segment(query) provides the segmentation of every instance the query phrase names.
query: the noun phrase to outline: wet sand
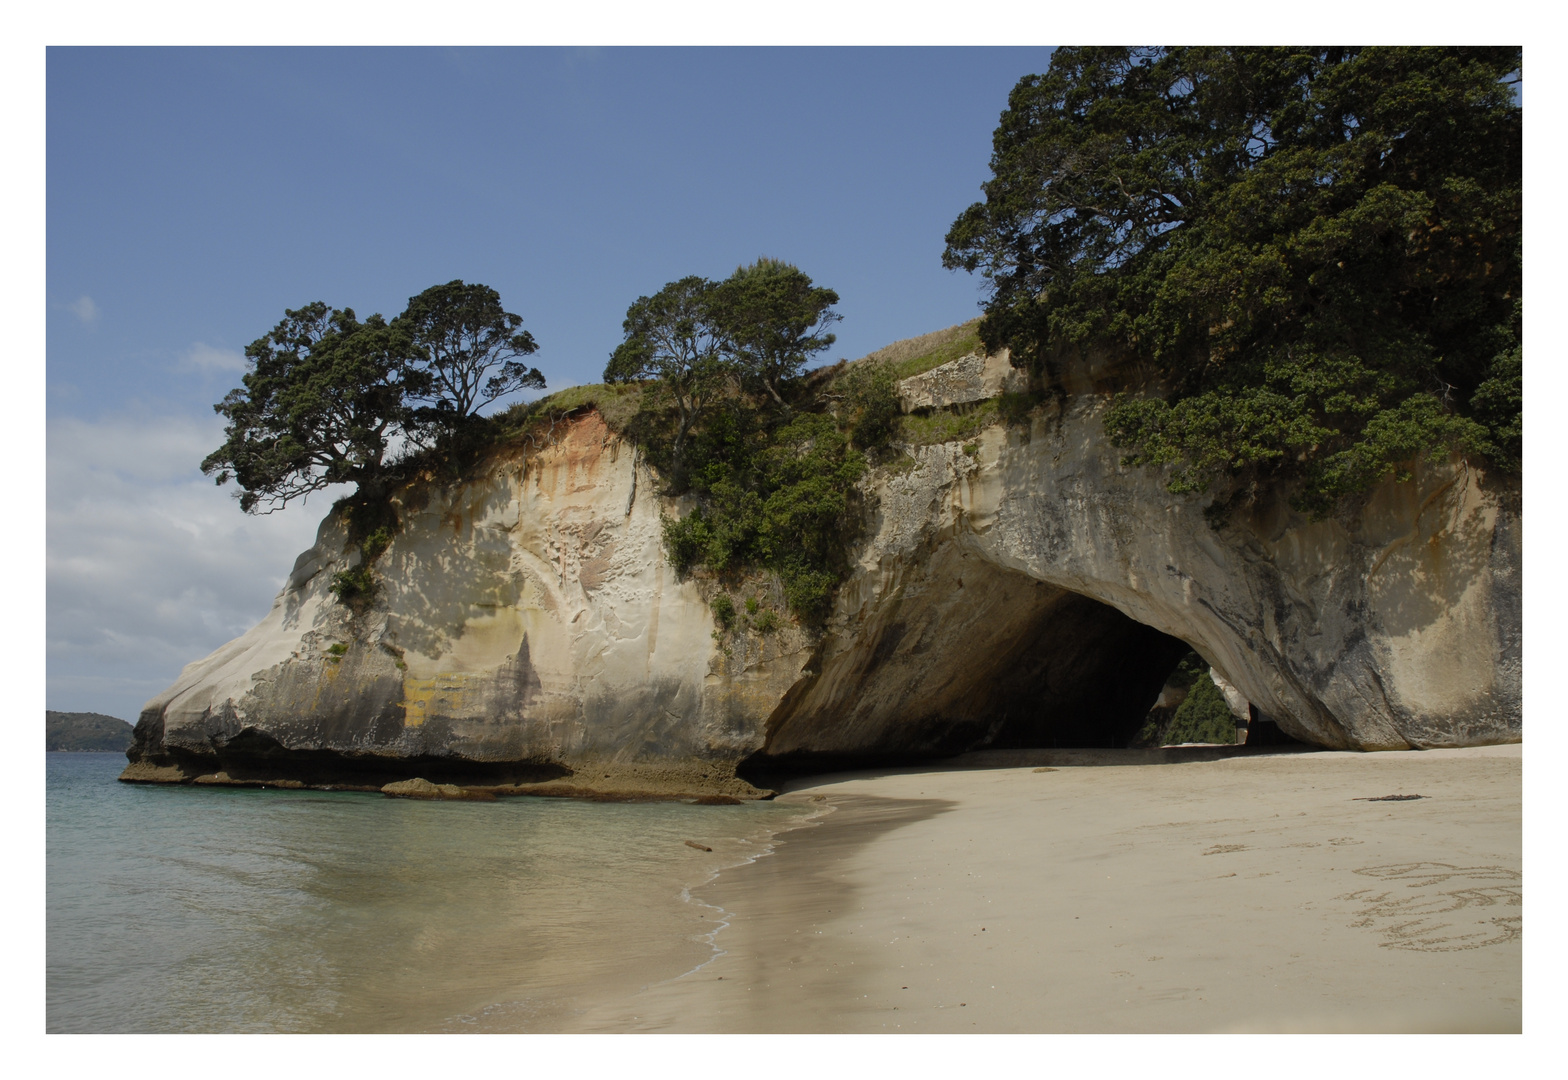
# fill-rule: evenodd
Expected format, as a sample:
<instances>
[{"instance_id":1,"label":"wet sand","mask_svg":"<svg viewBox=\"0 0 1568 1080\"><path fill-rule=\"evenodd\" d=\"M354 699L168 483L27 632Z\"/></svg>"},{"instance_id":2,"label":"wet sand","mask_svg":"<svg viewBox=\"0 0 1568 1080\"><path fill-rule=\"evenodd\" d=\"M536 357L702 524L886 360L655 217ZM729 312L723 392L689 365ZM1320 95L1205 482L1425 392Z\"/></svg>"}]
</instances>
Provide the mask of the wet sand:
<instances>
[{"instance_id":1,"label":"wet sand","mask_svg":"<svg viewBox=\"0 0 1568 1080\"><path fill-rule=\"evenodd\" d=\"M1374 754L1299 753L1168 764L1070 765L1062 754L1013 754L1008 767L904 769L813 778L790 786L789 800L826 800L836 811L782 837L773 854L693 890L697 899L722 909L728 924L715 938L725 953L692 973L585 1009L570 1026L581 1031L762 1032L1517 1032L1521 1025L1521 747ZM1395 794L1425 796L1419 800L1369 801Z\"/></svg>"}]
</instances>

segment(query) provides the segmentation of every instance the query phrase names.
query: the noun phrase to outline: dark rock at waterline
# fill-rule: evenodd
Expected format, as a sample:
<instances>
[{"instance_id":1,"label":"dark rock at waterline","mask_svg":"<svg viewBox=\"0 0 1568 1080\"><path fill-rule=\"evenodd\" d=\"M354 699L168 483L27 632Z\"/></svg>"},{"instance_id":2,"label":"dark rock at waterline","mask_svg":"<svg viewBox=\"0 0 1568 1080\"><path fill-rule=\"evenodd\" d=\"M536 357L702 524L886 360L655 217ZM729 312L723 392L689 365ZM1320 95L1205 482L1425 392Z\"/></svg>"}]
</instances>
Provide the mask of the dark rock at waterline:
<instances>
[{"instance_id":1,"label":"dark rock at waterline","mask_svg":"<svg viewBox=\"0 0 1568 1080\"><path fill-rule=\"evenodd\" d=\"M436 784L418 777L405 781L387 784L380 789L383 794L393 797L414 799L492 801L497 797L491 792L466 788L451 784Z\"/></svg>"}]
</instances>

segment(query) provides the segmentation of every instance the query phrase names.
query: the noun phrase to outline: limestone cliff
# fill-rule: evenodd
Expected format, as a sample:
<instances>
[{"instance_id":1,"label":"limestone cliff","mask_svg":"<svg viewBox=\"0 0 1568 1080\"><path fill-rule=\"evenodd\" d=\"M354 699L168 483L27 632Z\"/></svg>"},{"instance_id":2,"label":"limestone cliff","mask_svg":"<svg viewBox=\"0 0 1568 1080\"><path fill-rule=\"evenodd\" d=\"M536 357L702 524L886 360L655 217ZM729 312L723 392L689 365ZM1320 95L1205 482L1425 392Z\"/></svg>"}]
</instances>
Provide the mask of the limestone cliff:
<instances>
[{"instance_id":1,"label":"limestone cliff","mask_svg":"<svg viewBox=\"0 0 1568 1080\"><path fill-rule=\"evenodd\" d=\"M577 415L557 442L536 453L500 449L463 484L415 484L396 497L402 526L376 566L383 587L365 611L353 612L328 591L333 575L360 559L339 517L330 514L259 626L193 665L143 710L125 779L372 786L413 777L541 792L753 795L769 763L831 763L1011 746L1110 745L1130 734L1189 645L1287 734L1328 747L1369 749L1469 745L1521 738L1520 515L1516 488L1493 483L1461 462L1378 488L1352 516L1312 523L1269 494L1233 500L1238 508L1216 529L1202 514L1210 499L1168 495L1157 471L1124 467L1102 432L1108 373L1084 363L1056 376L1047 405L960 442L909 447L863 480L869 516L826 626L718 631L708 603L718 583L674 574L661 545L660 516L684 509L659 495L659 481L593 411ZM962 408L1029 382L1002 357L965 356L899 385L905 409ZM780 607L760 578L746 592Z\"/></svg>"}]
</instances>

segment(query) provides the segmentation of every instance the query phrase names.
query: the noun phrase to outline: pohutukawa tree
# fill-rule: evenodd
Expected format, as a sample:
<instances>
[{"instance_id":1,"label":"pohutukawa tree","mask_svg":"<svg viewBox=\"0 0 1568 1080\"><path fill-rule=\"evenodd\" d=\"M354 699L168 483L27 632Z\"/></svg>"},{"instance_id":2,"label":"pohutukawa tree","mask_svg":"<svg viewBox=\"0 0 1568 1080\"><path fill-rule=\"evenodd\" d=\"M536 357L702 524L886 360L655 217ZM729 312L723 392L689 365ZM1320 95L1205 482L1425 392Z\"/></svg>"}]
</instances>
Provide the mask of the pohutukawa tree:
<instances>
[{"instance_id":1,"label":"pohutukawa tree","mask_svg":"<svg viewBox=\"0 0 1568 1080\"><path fill-rule=\"evenodd\" d=\"M985 199L959 215L947 236L944 265L982 273L991 287L980 332L988 347L1009 346L1018 364L1048 365L1065 350L1099 348L1144 360L1164 376L1165 396L1122 401L1108 413L1107 430L1137 464L1173 465L1172 491L1201 491L1217 478L1265 477L1288 482L1300 507L1320 514L1425 455L1472 454L1506 470L1518 468L1521 430L1521 109L1518 102L1519 48L1086 48L1057 50L1046 73L1020 80L996 129Z\"/></svg>"},{"instance_id":2,"label":"pohutukawa tree","mask_svg":"<svg viewBox=\"0 0 1568 1080\"><path fill-rule=\"evenodd\" d=\"M389 478L389 455L406 448L440 446L483 407L516 390L544 388L544 376L517 359L538 349L530 334L519 331L521 318L504 310L494 289L455 281L410 298L408 309L389 324L379 313L360 323L352 309L333 309L318 301L288 312L272 331L245 348L251 366L242 383L213 408L227 420L225 443L204 460L201 467L221 485L234 479L245 512L270 512L295 499L340 483L356 484L356 497L376 496Z\"/></svg>"},{"instance_id":3,"label":"pohutukawa tree","mask_svg":"<svg viewBox=\"0 0 1568 1080\"><path fill-rule=\"evenodd\" d=\"M832 345L837 338L826 329L842 317L831 308L840 299L834 290L814 286L811 278L789 263L765 257L739 269L714 289L714 307L723 330L725 349L744 383L762 388L781 407L788 408L779 390L782 384L797 377L811 357Z\"/></svg>"},{"instance_id":4,"label":"pohutukawa tree","mask_svg":"<svg viewBox=\"0 0 1568 1080\"><path fill-rule=\"evenodd\" d=\"M722 390L728 371L724 355L725 340L715 305L715 285L700 276L689 276L670 283L652 296L639 297L628 309L623 325L625 340L614 351L603 375L608 384L654 379L668 393L676 406L677 426L673 447L674 464L678 473L688 435L695 423Z\"/></svg>"},{"instance_id":5,"label":"pohutukawa tree","mask_svg":"<svg viewBox=\"0 0 1568 1080\"><path fill-rule=\"evenodd\" d=\"M354 483L363 488L380 479L390 439L410 420L404 382L413 353L410 340L377 314L360 323L352 309L332 309L317 301L287 312L271 332L245 348L252 369L243 377L243 387L231 391L214 409L228 421L225 442L202 462L202 469L221 485L234 478L239 487L239 502L243 511L269 513L298 498L336 484Z\"/></svg>"},{"instance_id":6,"label":"pohutukawa tree","mask_svg":"<svg viewBox=\"0 0 1568 1080\"><path fill-rule=\"evenodd\" d=\"M530 332L520 330L523 318L504 310L496 289L455 280L444 285L435 286L413 297L394 324L412 340L422 378L419 385L410 387L411 395L436 411L436 418L461 420L477 413L480 408L514 392L546 387L542 374L519 359L534 353L538 347Z\"/></svg>"},{"instance_id":7,"label":"pohutukawa tree","mask_svg":"<svg viewBox=\"0 0 1568 1080\"><path fill-rule=\"evenodd\" d=\"M673 406L673 439L666 447L657 436L650 445L661 464L668 464L671 490L693 494L698 505L683 518L663 521L665 547L680 570L701 564L721 574L743 566L766 567L779 574L787 604L799 614L815 618L824 614L841 570L841 532L865 461L829 414L790 408L790 385L811 357L835 340L825 329L839 318L830 308L839 298L790 264L763 258L718 283L690 275L632 303L623 326L626 338L615 350L605 371L606 382L650 381Z\"/></svg>"}]
</instances>

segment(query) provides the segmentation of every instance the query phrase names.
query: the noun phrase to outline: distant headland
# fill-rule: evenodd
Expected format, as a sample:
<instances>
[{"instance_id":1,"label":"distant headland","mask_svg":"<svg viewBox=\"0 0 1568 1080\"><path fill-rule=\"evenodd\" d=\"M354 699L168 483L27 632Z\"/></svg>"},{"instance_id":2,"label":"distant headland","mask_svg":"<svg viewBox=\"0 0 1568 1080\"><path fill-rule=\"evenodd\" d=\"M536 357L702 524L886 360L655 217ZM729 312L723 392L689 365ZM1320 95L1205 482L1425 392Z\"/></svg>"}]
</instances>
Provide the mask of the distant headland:
<instances>
[{"instance_id":1,"label":"distant headland","mask_svg":"<svg viewBox=\"0 0 1568 1080\"><path fill-rule=\"evenodd\" d=\"M46 750L51 751L80 752L113 752L124 753L132 744L133 728L131 724L121 719L93 712L66 712L46 710Z\"/></svg>"}]
</instances>

